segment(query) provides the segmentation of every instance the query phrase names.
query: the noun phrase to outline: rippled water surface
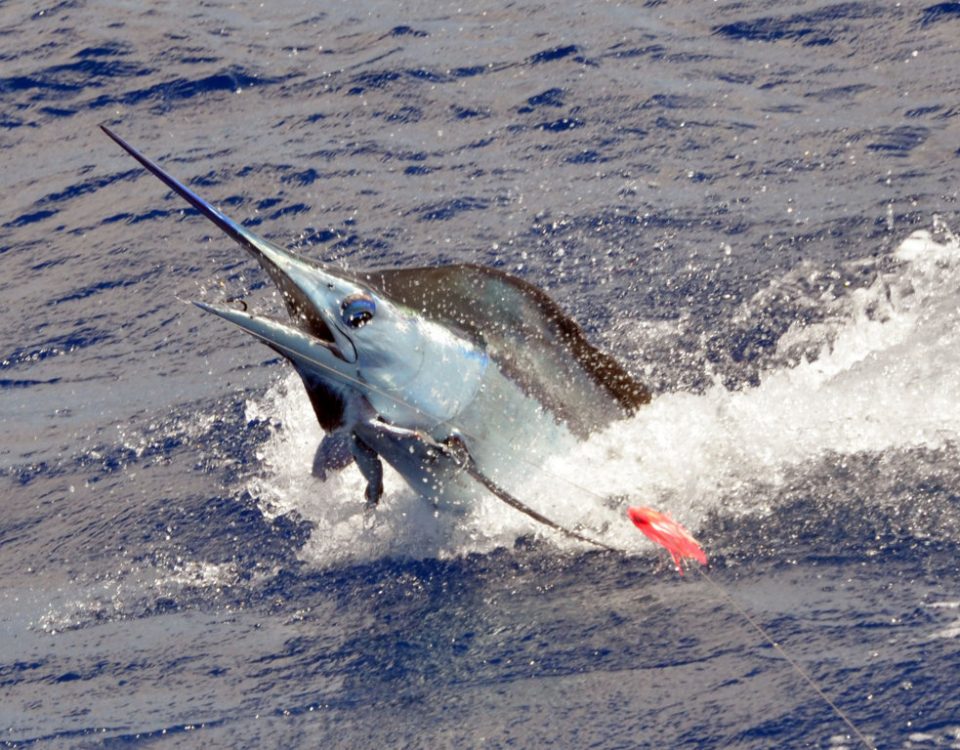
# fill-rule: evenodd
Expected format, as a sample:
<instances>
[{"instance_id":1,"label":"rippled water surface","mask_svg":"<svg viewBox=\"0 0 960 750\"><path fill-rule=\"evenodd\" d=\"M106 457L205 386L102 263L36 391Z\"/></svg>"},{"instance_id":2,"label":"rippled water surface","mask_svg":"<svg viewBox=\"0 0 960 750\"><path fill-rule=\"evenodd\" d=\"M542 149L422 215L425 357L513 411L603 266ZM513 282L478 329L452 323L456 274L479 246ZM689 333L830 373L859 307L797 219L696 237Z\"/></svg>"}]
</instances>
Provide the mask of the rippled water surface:
<instances>
[{"instance_id":1,"label":"rippled water surface","mask_svg":"<svg viewBox=\"0 0 960 750\"><path fill-rule=\"evenodd\" d=\"M4 172L0 241L0 740L10 747L525 747L854 748L864 743L743 617L754 617L870 742L885 748L960 747L960 245L956 237L960 123L960 6L956 3L380 3L66 2L0 4L0 151ZM279 310L268 280L252 261L101 134L105 122L227 212L273 241L350 269L474 262L497 266L541 286L656 394L650 406L531 473L526 502L632 552L621 558L560 539L504 506L483 506L456 518L428 509L392 474L374 524L363 524L360 476L351 468L323 483L309 473L319 432L297 378L268 349L184 302L244 297L254 309ZM710 578L677 574L624 519L626 501L665 509L695 531L711 556Z\"/></svg>"}]
</instances>

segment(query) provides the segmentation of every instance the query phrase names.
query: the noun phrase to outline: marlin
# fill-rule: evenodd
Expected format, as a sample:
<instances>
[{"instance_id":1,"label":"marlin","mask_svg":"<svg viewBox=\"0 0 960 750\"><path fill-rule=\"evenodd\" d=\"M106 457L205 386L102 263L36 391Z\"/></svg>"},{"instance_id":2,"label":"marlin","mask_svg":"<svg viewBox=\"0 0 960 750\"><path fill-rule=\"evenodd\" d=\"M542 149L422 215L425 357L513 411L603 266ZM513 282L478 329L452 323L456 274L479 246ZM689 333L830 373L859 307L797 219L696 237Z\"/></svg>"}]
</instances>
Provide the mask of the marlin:
<instances>
[{"instance_id":1,"label":"marlin","mask_svg":"<svg viewBox=\"0 0 960 750\"><path fill-rule=\"evenodd\" d=\"M103 125L102 130L149 171L253 256L278 288L289 316L286 322L228 306L194 302L198 307L236 325L285 357L298 372L325 436L317 450L313 471L321 477L354 461L366 480L366 509L375 508L383 493L383 461L388 462L419 495L442 506L464 507L488 492L539 521L580 539L516 499L515 494L549 455L630 414L650 400L650 392L610 356L591 345L580 327L540 288L497 269L471 264L347 273L293 253L258 236L217 209Z\"/></svg>"}]
</instances>

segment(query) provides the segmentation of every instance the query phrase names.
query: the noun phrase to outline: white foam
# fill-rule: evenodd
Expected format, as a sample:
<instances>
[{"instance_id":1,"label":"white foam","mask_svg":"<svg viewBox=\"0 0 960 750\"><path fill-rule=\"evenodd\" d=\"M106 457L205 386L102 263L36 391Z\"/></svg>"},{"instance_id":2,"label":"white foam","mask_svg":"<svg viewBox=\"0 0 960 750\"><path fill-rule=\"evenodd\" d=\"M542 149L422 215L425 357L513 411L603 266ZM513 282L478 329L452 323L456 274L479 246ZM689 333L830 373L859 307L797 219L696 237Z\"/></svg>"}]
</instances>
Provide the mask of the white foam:
<instances>
[{"instance_id":1,"label":"white foam","mask_svg":"<svg viewBox=\"0 0 960 750\"><path fill-rule=\"evenodd\" d=\"M816 299L825 320L815 325L792 327L779 343L780 348L820 349L819 357L763 374L757 387L732 392L718 384L699 394L679 392L663 394L629 421L614 424L571 452L530 469L530 480L520 495L526 503L567 526L581 525L611 544L648 549L623 515L623 503L603 501L615 495L665 510L693 529L724 499L724 513L764 512L764 493L755 492L758 485L778 484L790 469L832 453L846 454L916 446L938 447L960 436L960 244L946 231L937 242L929 232L915 232L897 248L891 270L879 274L871 286L838 296ZM363 480L353 466L325 484L310 476L313 453L322 435L297 377L291 374L269 391L261 401L248 403L248 416L275 419L281 422L262 449L263 471L250 488L269 514L295 509L318 525L304 554L319 565L391 554L425 556L458 554L513 542L518 535L532 532L558 538L494 499L465 516L437 515L388 470L385 496L373 522L366 525L362 513Z\"/></svg>"},{"instance_id":2,"label":"white foam","mask_svg":"<svg viewBox=\"0 0 960 750\"><path fill-rule=\"evenodd\" d=\"M960 620L955 619L946 625L935 630L930 636L931 639L954 639L960 637ZM942 610L955 611L960 609L960 601L952 600L931 602L926 605L930 608L936 610Z\"/></svg>"}]
</instances>

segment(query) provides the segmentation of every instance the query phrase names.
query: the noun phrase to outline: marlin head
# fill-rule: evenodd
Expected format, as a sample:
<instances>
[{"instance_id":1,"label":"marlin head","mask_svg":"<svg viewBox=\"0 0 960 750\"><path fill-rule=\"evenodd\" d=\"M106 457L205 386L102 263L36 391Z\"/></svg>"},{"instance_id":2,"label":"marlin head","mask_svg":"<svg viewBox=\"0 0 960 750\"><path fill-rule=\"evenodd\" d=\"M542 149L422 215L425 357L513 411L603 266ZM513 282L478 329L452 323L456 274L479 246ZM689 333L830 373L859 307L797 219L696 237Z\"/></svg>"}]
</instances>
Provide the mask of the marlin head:
<instances>
[{"instance_id":1,"label":"marlin head","mask_svg":"<svg viewBox=\"0 0 960 750\"><path fill-rule=\"evenodd\" d=\"M322 385L341 394L348 390L363 395L378 415L413 428L429 430L456 415L475 393L487 363L486 354L443 327L425 320L370 289L320 268L292 268L284 283L295 284L299 294L308 301L308 309L325 323L330 338L316 335L316 330L303 325L303 317L287 323L227 307L197 302L197 306L231 322L260 340L292 362L309 389Z\"/></svg>"},{"instance_id":2,"label":"marlin head","mask_svg":"<svg viewBox=\"0 0 960 750\"><path fill-rule=\"evenodd\" d=\"M487 362L485 354L469 341L454 334L445 326L430 322L353 277L297 255L257 235L218 210L106 127L101 129L153 174L243 247L260 263L280 291L291 320L287 323L221 306L197 303L200 308L217 315L242 328L290 360L304 380L322 425L327 429L341 425L343 417L324 419L330 409L317 401L340 399L339 412L351 395L362 394L378 415L417 429L429 429L455 415L474 396Z\"/></svg>"}]
</instances>

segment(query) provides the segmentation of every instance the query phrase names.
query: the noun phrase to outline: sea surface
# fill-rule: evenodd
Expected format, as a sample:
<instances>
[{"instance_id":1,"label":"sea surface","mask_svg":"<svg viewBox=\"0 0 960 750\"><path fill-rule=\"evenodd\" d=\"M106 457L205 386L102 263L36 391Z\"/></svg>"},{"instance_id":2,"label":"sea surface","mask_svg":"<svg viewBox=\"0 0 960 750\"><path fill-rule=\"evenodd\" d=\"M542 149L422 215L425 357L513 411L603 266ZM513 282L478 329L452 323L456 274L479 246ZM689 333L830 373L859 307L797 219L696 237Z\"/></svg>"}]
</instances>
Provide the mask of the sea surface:
<instances>
[{"instance_id":1,"label":"sea surface","mask_svg":"<svg viewBox=\"0 0 960 750\"><path fill-rule=\"evenodd\" d=\"M0 746L56 748L960 748L960 241L960 2L795 2L304 2L4 1L0 17ZM309 471L320 431L291 368L251 338L186 303L243 299L255 310L284 314L267 278L243 252L104 137L104 122L225 211L270 240L347 269L477 262L501 268L542 287L655 393L650 406L531 471L525 503L628 552L618 556L567 540L494 501L462 516L433 512L392 474L372 524L362 514L362 481L353 467L322 483ZM691 567L684 577L624 517L628 502L666 510L699 537L711 560L705 577Z\"/></svg>"}]
</instances>

